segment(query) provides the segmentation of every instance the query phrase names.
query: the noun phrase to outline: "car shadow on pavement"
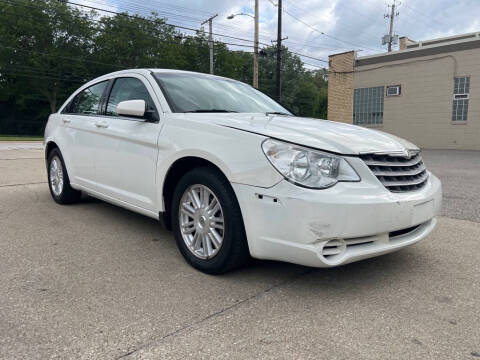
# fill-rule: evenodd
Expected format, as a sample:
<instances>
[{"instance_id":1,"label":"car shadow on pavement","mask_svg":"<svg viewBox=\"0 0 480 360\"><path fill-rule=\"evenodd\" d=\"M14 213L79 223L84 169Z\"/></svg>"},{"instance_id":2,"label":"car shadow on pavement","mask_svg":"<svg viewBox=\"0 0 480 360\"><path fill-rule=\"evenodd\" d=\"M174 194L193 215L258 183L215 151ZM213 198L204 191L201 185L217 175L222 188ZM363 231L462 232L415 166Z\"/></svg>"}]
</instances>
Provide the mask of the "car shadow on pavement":
<instances>
[{"instance_id":1,"label":"car shadow on pavement","mask_svg":"<svg viewBox=\"0 0 480 360\"><path fill-rule=\"evenodd\" d=\"M272 288L283 285L294 283L297 289L303 288L310 293L314 291L323 292L340 292L347 291L360 293L388 285L394 282L408 282L409 277L414 276L416 267L421 267L426 260L420 251L416 251L415 246L389 254L333 268L313 268L275 261L252 259L243 267L222 275L213 276L201 273L186 264L177 250L174 238L172 233L160 227L158 221L86 195L78 205L90 207L96 212L101 221L116 221L122 224L128 223L131 228L137 228L153 235L149 237L141 236L135 246L144 248L146 255L151 249L151 241L155 242L153 251L158 252L158 256L165 256L166 252L178 257L182 272L192 273L202 277L205 284L221 281L226 283L239 281L247 283L250 281L269 280L273 282ZM157 268L159 280L161 280L162 268ZM266 283L267 291L270 287ZM141 257L138 261L142 261Z\"/></svg>"}]
</instances>

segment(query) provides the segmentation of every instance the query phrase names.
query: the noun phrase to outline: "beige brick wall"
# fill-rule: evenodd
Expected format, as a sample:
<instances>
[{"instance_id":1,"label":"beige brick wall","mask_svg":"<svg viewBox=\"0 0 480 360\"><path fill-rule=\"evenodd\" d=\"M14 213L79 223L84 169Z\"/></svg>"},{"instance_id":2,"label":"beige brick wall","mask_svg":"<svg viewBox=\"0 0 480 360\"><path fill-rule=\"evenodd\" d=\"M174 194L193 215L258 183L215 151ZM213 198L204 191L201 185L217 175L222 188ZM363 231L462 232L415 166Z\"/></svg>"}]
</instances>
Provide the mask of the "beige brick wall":
<instances>
[{"instance_id":1,"label":"beige brick wall","mask_svg":"<svg viewBox=\"0 0 480 360\"><path fill-rule=\"evenodd\" d=\"M384 97L384 117L383 124L379 129L407 139L421 147L442 149L469 149L480 150L480 49L473 49L457 52L366 66L356 67L353 81L355 88L394 85L400 84L402 88L401 97ZM460 124L451 121L453 102L454 77L470 75L470 97L467 122Z\"/></svg>"},{"instance_id":2,"label":"beige brick wall","mask_svg":"<svg viewBox=\"0 0 480 360\"><path fill-rule=\"evenodd\" d=\"M351 52L342 53L329 56L328 94L327 119L341 122L352 123L353 99L353 72L354 68L355 52L351 50Z\"/></svg>"}]
</instances>

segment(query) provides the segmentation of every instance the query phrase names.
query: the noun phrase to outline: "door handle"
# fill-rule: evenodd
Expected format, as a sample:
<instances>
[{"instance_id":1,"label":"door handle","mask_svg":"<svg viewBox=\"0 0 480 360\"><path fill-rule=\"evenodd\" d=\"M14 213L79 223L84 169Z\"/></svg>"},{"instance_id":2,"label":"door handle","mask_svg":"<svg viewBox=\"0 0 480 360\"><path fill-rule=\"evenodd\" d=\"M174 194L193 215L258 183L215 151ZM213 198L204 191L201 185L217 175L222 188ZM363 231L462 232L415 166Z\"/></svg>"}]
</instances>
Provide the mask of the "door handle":
<instances>
[{"instance_id":1,"label":"door handle","mask_svg":"<svg viewBox=\"0 0 480 360\"><path fill-rule=\"evenodd\" d=\"M64 118L62 119L63 123L68 124L66 123L71 123L71 120L69 119Z\"/></svg>"},{"instance_id":2,"label":"door handle","mask_svg":"<svg viewBox=\"0 0 480 360\"><path fill-rule=\"evenodd\" d=\"M108 122L104 121L97 121L99 122L95 122L95 126L99 128L108 128L109 125Z\"/></svg>"}]
</instances>

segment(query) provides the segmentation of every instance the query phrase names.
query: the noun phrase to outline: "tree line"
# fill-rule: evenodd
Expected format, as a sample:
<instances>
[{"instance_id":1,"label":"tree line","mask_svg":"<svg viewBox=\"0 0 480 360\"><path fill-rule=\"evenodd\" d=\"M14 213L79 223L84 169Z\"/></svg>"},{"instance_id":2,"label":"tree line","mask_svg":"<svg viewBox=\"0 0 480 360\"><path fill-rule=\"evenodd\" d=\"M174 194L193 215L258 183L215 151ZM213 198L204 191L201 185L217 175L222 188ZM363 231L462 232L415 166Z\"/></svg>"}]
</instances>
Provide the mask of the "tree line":
<instances>
[{"instance_id":1,"label":"tree line","mask_svg":"<svg viewBox=\"0 0 480 360\"><path fill-rule=\"evenodd\" d=\"M0 134L42 135L49 113L56 111L70 94L84 83L100 75L114 71L131 68L164 68L186 70L209 73L209 52L207 35L199 30L195 35L186 35L154 13L148 16L132 16L124 13L104 15L56 0L5 0L0 3ZM326 118L327 94L327 81L325 69L311 70L306 69L301 59L284 47L282 51L282 94L281 103L299 116ZM214 74L239 80L251 85L253 74L253 53L231 50L224 42L214 42ZM259 90L273 97L275 93L276 46L261 48L259 64Z\"/></svg>"}]
</instances>

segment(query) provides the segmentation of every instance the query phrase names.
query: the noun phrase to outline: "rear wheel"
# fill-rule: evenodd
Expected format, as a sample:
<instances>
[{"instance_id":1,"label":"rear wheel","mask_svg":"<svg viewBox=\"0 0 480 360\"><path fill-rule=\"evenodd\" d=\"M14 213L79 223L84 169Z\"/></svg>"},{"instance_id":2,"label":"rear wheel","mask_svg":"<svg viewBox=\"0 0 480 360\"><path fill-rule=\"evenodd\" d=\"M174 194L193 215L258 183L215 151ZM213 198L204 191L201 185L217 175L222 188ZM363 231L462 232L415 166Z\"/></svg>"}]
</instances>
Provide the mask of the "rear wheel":
<instances>
[{"instance_id":1,"label":"rear wheel","mask_svg":"<svg viewBox=\"0 0 480 360\"><path fill-rule=\"evenodd\" d=\"M47 164L47 168L49 188L53 199L60 204L67 204L79 201L81 197L81 192L76 190L71 187L67 171L61 154L58 149L54 149L48 154Z\"/></svg>"},{"instance_id":2,"label":"rear wheel","mask_svg":"<svg viewBox=\"0 0 480 360\"><path fill-rule=\"evenodd\" d=\"M172 203L172 221L175 238L180 251L190 265L206 273L215 274L223 273L241 265L248 259L248 249L243 222L239 206L230 183L215 169L205 167L195 169L184 175L179 182L174 192Z\"/></svg>"}]
</instances>

